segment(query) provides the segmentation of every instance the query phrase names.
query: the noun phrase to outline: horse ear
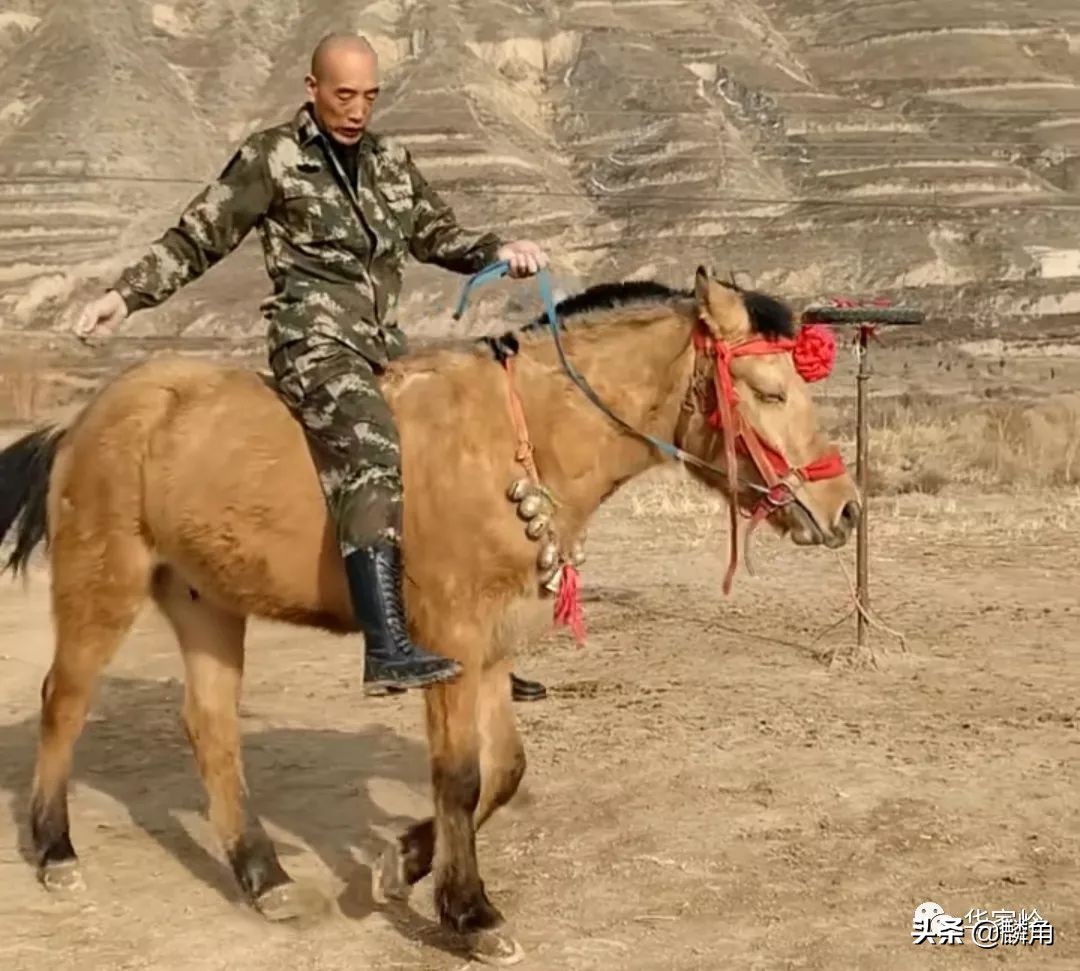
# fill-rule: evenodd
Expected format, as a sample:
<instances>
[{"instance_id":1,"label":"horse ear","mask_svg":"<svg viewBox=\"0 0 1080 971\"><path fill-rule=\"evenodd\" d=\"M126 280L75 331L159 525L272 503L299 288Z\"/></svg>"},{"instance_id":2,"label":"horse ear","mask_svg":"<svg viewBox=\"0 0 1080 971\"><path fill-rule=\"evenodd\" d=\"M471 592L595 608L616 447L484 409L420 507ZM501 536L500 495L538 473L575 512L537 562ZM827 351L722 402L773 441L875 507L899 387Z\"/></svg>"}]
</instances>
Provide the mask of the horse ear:
<instances>
[{"instance_id":1,"label":"horse ear","mask_svg":"<svg viewBox=\"0 0 1080 971\"><path fill-rule=\"evenodd\" d=\"M707 297L709 286L711 279L710 274L704 265L699 265L696 271L695 280L695 296L699 305L707 303Z\"/></svg>"},{"instance_id":2,"label":"horse ear","mask_svg":"<svg viewBox=\"0 0 1080 971\"><path fill-rule=\"evenodd\" d=\"M694 290L699 318L718 339L729 339L741 334L748 325L748 319L741 296L734 290L717 283L704 266L699 266L696 273Z\"/></svg>"}]
</instances>

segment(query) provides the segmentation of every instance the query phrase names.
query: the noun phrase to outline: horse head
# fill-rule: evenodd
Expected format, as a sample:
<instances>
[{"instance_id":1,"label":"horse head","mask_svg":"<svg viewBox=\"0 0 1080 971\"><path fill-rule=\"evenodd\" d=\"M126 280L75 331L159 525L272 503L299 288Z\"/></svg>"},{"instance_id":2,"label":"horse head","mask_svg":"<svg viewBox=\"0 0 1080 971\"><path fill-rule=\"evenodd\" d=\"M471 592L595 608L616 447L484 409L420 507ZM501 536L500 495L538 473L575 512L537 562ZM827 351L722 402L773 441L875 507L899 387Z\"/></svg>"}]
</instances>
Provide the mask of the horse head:
<instances>
[{"instance_id":1,"label":"horse head","mask_svg":"<svg viewBox=\"0 0 1080 971\"><path fill-rule=\"evenodd\" d=\"M678 445L688 454L714 462L723 457L723 473L688 462L691 473L710 486L722 490L755 523L765 520L799 545L823 545L834 549L844 545L860 516L860 495L837 450L827 442L821 430L809 385L830 372L836 345L829 330L818 326L797 326L790 308L772 297L716 280L702 267L698 267L693 294L695 318L693 341L696 353L693 377L676 436Z\"/></svg>"}]
</instances>

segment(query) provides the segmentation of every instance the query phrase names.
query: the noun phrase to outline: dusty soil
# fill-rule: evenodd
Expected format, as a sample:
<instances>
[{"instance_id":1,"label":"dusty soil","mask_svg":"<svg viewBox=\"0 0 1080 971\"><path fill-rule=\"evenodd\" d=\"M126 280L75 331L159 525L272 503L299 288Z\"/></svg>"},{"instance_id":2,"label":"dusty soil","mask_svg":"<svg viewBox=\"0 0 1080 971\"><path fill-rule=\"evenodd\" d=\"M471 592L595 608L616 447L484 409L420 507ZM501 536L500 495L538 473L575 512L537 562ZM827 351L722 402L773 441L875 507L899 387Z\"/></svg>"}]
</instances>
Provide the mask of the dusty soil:
<instances>
[{"instance_id":1,"label":"dusty soil","mask_svg":"<svg viewBox=\"0 0 1080 971\"><path fill-rule=\"evenodd\" d=\"M852 621L823 634L848 612L850 556L794 550L764 535L757 546L758 579L741 575L729 602L718 594L726 544L722 512L705 506L650 508L631 492L603 510L592 532L587 584L590 643L582 652L558 634L523 656L518 669L549 684L549 700L518 707L530 758L524 791L482 831L479 850L489 892L512 921L532 967L547 969L891 969L1079 966L1076 866L1080 855L1077 604L1072 547L1080 509L1079 497L909 496L877 500L873 507L873 594L882 618L908 636L906 655L882 632L874 640L886 653L879 671L827 665L822 654L853 644ZM209 833L202 792L178 719L181 667L164 623L148 612L107 674L78 752L71 818L89 887L71 900L46 896L25 857L25 800L33 759L39 684L51 655L46 573L38 572L28 585L0 586L0 967L14 971L73 969L456 969L466 964L431 925L430 879L414 894L413 911L379 910L369 900L367 859L402 821L426 813L428 798L420 698L364 699L355 642L261 623L251 637L244 709L248 782L287 867L335 900L325 920L300 928L269 926L242 904ZM913 908L930 899L958 917L971 909L1036 909L1056 930L1053 947L915 946L911 939Z\"/></svg>"}]
</instances>

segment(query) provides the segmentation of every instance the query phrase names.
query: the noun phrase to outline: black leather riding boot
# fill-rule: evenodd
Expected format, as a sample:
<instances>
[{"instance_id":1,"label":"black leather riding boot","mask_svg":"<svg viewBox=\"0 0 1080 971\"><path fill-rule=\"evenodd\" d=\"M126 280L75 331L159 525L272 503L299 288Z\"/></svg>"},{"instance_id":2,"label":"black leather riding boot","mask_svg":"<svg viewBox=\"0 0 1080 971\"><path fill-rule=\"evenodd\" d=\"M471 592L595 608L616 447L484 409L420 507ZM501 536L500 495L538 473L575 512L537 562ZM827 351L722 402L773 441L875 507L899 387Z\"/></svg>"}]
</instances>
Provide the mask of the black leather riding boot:
<instances>
[{"instance_id":1,"label":"black leather riding boot","mask_svg":"<svg viewBox=\"0 0 1080 971\"><path fill-rule=\"evenodd\" d=\"M512 699L520 702L541 700L547 697L547 689L543 684L521 678L515 674L511 673Z\"/></svg>"},{"instance_id":2,"label":"black leather riding boot","mask_svg":"<svg viewBox=\"0 0 1080 971\"><path fill-rule=\"evenodd\" d=\"M345 568L356 617L365 639L364 683L403 687L418 687L454 679L462 671L458 662L425 650L412 642L408 636L401 596L401 553L396 545L386 542L354 552L345 558Z\"/></svg>"}]
</instances>

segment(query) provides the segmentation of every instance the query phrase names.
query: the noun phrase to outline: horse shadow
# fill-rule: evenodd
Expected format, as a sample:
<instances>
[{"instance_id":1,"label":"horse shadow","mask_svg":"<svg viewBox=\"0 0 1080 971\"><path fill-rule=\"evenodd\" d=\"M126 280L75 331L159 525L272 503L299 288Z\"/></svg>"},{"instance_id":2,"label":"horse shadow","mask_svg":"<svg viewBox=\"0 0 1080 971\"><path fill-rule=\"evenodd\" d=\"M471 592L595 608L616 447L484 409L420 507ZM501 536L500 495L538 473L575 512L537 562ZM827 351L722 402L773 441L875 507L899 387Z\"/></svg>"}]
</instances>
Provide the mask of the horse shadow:
<instances>
[{"instance_id":1,"label":"horse shadow","mask_svg":"<svg viewBox=\"0 0 1080 971\"><path fill-rule=\"evenodd\" d=\"M416 913L378 905L372 897L370 864L389 834L400 832L414 819L389 813L373 799L367 780L387 781L423 798L430 789L426 745L378 724L355 731L296 728L244 728L242 753L251 806L269 830L284 867L290 871L290 859L310 851L345 885L337 900L344 916L360 920L379 908L405 937L442 947L438 927ZM107 677L100 681L91 716L76 749L72 780L114 798L127 809L133 822L197 878L236 905L245 901L206 821L206 797L180 718L183 688L177 680L153 681ZM0 728L0 790L10 794L20 853L30 867L36 865L30 840L28 806L39 723L38 714ZM202 819L210 850L192 837L178 816L191 813ZM76 808L71 822L76 851L87 839ZM361 861L351 851L359 848Z\"/></svg>"}]
</instances>

